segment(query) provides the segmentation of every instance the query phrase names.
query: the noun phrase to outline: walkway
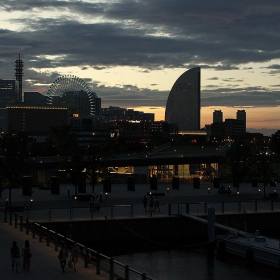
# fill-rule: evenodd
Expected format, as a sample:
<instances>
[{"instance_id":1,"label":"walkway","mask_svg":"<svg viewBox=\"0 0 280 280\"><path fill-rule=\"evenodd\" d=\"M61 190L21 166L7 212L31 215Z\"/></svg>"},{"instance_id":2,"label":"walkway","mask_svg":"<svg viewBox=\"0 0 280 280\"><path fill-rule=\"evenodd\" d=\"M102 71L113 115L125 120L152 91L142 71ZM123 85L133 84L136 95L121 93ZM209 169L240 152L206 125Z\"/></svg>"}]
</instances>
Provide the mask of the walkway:
<instances>
[{"instance_id":1,"label":"walkway","mask_svg":"<svg viewBox=\"0 0 280 280\"><path fill-rule=\"evenodd\" d=\"M109 275L102 271L101 270L100 275L96 275L94 267L84 268L82 259L78 261L77 268L77 273L67 267L64 276L60 267L58 256L58 252L54 251L54 246L52 243L48 248L45 242L40 243L37 236L36 239L32 239L32 235L26 235L24 231L20 231L18 227L17 229L7 223L0 222L0 236L2 263L0 267L0 271L1 279L9 280L10 279L21 279L48 280L50 279L55 280L64 277L70 280L72 279L79 280L102 280L109 279ZM10 249L13 241L17 241L19 248L21 249L26 239L30 240L32 255L30 271L23 271L21 265L17 276L15 271L13 272L11 268L11 261L9 258Z\"/></svg>"}]
</instances>

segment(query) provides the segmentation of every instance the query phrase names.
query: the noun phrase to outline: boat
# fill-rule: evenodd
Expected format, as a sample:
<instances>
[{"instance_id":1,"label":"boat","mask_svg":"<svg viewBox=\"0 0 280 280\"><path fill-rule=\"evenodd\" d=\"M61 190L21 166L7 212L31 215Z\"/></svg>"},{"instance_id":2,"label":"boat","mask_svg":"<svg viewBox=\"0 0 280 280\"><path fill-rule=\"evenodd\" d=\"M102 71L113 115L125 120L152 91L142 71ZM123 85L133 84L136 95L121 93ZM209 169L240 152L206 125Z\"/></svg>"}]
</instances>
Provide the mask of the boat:
<instances>
[{"instance_id":1,"label":"boat","mask_svg":"<svg viewBox=\"0 0 280 280\"><path fill-rule=\"evenodd\" d=\"M249 263L255 262L270 266L276 268L280 269L280 240L270 238L260 235L259 229L253 234L236 231L232 231L225 235L217 235L216 238L217 254L223 254L228 253L236 256L244 258Z\"/></svg>"}]
</instances>

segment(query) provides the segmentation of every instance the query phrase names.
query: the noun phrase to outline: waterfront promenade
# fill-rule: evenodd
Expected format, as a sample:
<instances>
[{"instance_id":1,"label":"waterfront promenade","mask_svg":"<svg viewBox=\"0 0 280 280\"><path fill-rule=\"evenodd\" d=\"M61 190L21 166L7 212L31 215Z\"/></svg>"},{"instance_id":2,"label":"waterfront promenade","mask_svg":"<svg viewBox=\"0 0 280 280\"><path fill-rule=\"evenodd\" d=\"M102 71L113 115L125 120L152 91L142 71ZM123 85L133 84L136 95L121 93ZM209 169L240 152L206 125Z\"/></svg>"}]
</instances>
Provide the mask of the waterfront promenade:
<instances>
[{"instance_id":1,"label":"waterfront promenade","mask_svg":"<svg viewBox=\"0 0 280 280\"><path fill-rule=\"evenodd\" d=\"M20 266L18 275L23 279L57 279L63 277L67 277L67 279L109 279L109 275L102 271L100 275L96 275L94 267L84 268L83 261L79 261L76 272L67 268L65 275L62 274L58 259L58 252L54 250L54 245L46 246L45 242L39 242L38 237L33 239L31 234L27 235L24 231L21 231L8 223L4 223L1 216L0 227L0 234L2 253L2 265L0 269L2 279L15 279L16 273L11 271L11 261L9 258L9 252L13 240L17 241L20 248L24 245L24 240L29 239L31 244L33 256L31 262L31 272L23 271ZM258 188L243 184L239 190L240 194L236 195L236 189L232 188L232 194L228 195L218 194L218 189L213 188L212 184L201 184L200 189L193 188L192 184L181 184L179 190L173 190L171 184L159 184L157 190L153 193L164 193L165 195L159 197L161 205L161 212L157 212L153 213L153 217L168 215L167 206L170 202L172 204L189 202L194 203L204 202L213 203L223 200L224 201L233 202L237 200L262 200L263 189L260 184L261 193ZM35 187L32 195L33 202L30 196L23 196L21 189L12 190L12 205L22 205L34 209L40 209L52 207L59 207L63 208L72 207L89 207L89 201L79 201L72 198L74 191L74 187L70 185L60 185L60 194L51 194L51 190L41 190ZM135 191L128 191L126 184L112 184L112 191L106 195L99 184L95 189L96 195L102 193L102 198L101 209L99 213L94 213L93 219L98 219L111 218L105 215L105 209L112 205L134 205L134 218L148 217L149 213L144 211L142 203L143 196L150 191L150 184L136 184ZM9 196L8 190L4 190L0 199L0 207L4 207ZM268 186L266 189L267 194L279 189L279 186L273 187ZM120 212L125 212L126 217L128 217L126 208L120 208ZM87 193L91 194L91 188L87 185ZM84 210L89 214L89 209ZM39 220L44 218L41 216Z\"/></svg>"}]
</instances>

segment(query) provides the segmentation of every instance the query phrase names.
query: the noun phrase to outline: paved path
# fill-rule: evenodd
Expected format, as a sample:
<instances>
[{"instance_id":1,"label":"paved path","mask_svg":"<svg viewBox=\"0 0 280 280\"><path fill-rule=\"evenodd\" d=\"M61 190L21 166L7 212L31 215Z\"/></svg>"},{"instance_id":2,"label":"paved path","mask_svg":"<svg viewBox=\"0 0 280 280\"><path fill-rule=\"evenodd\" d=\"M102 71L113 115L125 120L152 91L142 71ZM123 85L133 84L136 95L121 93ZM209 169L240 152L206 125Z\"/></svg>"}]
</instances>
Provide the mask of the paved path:
<instances>
[{"instance_id":1,"label":"paved path","mask_svg":"<svg viewBox=\"0 0 280 280\"><path fill-rule=\"evenodd\" d=\"M0 223L1 262L0 271L0 279L7 280L12 279L16 279L52 280L64 278L68 279L95 280L102 280L109 279L109 275L102 271L100 275L96 275L95 272L94 267L84 268L82 260L81 259L77 265L77 273L67 267L65 274L63 274L59 264L58 256L58 252L54 250L54 245L52 244L48 247L45 242L39 243L38 238L33 239L31 235L27 236L25 232L15 228L7 223ZM21 265L17 276L15 271L13 272L11 268L11 261L9 258L10 249L13 241L17 241L20 250L27 238L30 242L32 252L31 267L30 271L23 271Z\"/></svg>"}]
</instances>

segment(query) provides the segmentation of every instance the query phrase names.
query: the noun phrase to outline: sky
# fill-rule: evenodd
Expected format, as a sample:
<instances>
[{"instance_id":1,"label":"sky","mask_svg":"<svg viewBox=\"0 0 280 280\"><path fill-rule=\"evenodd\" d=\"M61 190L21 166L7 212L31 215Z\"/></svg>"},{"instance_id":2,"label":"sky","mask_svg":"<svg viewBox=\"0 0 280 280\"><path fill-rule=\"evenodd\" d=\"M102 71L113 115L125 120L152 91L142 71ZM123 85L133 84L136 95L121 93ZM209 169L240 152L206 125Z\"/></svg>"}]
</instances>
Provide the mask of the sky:
<instances>
[{"instance_id":1,"label":"sky","mask_svg":"<svg viewBox=\"0 0 280 280\"><path fill-rule=\"evenodd\" d=\"M247 110L247 131L270 135L280 129L280 0L274 0L211 0L86 0L0 0L0 79L14 79L14 62L20 54L24 64L24 77L23 90L45 92L58 77L65 75L74 75L84 80L102 101L102 107L116 106L154 113L156 120L164 120L165 107L169 92L180 75L194 67L201 67L201 127L212 122L214 110L222 110L224 118L236 118L236 110Z\"/></svg>"}]
</instances>

